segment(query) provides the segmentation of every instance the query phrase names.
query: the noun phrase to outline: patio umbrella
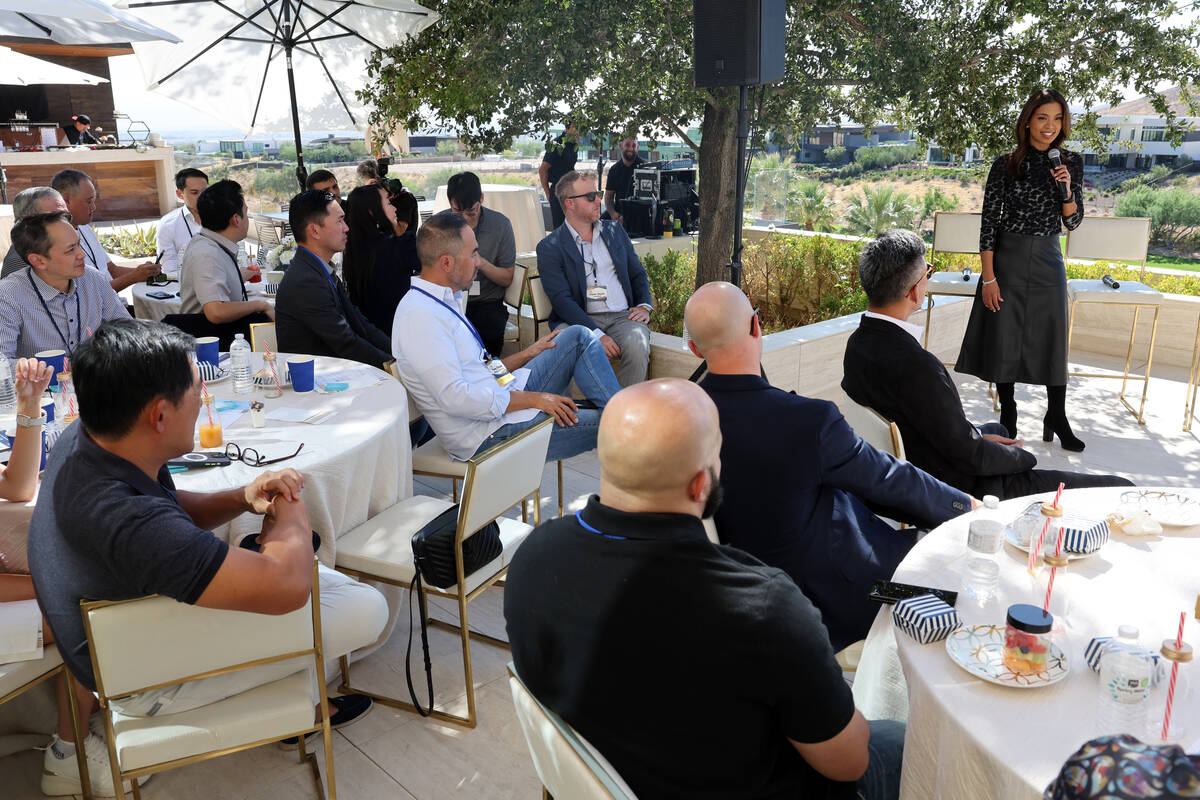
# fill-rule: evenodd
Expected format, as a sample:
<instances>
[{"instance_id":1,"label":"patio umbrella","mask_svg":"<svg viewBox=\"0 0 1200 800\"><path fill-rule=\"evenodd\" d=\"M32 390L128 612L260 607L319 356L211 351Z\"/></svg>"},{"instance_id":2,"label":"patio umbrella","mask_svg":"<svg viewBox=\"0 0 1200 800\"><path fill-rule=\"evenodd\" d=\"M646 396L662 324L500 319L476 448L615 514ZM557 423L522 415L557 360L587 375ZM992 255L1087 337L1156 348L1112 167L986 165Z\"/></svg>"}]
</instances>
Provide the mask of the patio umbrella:
<instances>
[{"instance_id":1,"label":"patio umbrella","mask_svg":"<svg viewBox=\"0 0 1200 800\"><path fill-rule=\"evenodd\" d=\"M121 0L118 7L132 9L155 24L185 33L185 41L176 47L157 43L133 44L149 88L224 120L246 134L291 122L297 154L297 178L303 187L306 178L300 133L302 125L312 131L364 126L366 114L354 91L365 79L366 59L373 50L385 48L419 32L440 17L412 0Z\"/></svg>"},{"instance_id":2,"label":"patio umbrella","mask_svg":"<svg viewBox=\"0 0 1200 800\"><path fill-rule=\"evenodd\" d=\"M4 48L0 48L0 84L7 85L64 84L77 84L94 85L108 82L108 80L46 61Z\"/></svg>"},{"instance_id":3,"label":"patio umbrella","mask_svg":"<svg viewBox=\"0 0 1200 800\"><path fill-rule=\"evenodd\" d=\"M60 44L103 44L160 40L175 42L181 41L169 32L155 27L133 15L113 8L102 0L0 0L0 35L50 40Z\"/></svg>"}]
</instances>

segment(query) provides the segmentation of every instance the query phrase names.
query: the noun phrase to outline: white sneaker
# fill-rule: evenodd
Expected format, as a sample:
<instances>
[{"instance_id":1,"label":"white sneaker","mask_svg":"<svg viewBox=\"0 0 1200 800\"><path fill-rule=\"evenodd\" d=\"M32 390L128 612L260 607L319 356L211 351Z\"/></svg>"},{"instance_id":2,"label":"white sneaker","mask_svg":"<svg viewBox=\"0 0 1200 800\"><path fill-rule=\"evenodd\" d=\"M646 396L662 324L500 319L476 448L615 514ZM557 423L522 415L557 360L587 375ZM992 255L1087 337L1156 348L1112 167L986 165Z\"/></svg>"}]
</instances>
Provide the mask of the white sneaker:
<instances>
[{"instance_id":1,"label":"white sneaker","mask_svg":"<svg viewBox=\"0 0 1200 800\"><path fill-rule=\"evenodd\" d=\"M41 786L42 793L49 796L77 795L83 793L75 754L60 759L54 752L53 746L61 742L58 735L54 734L51 744L45 748ZM112 780L109 756L105 740L91 732L84 742L89 776L93 794L98 797L115 797L116 793ZM132 791L131 781L125 780L124 789L127 794ZM150 776L143 776L139 781L139 786L143 785Z\"/></svg>"}]
</instances>

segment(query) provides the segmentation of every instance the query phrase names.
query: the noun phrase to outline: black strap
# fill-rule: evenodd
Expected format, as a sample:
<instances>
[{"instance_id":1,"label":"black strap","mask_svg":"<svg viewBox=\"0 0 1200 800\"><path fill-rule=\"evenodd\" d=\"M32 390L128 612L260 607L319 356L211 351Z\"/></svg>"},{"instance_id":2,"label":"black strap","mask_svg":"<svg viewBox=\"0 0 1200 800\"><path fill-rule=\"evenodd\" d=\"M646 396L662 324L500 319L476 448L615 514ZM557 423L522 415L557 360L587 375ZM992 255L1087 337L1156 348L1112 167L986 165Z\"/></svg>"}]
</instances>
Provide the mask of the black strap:
<instances>
[{"instance_id":1,"label":"black strap","mask_svg":"<svg viewBox=\"0 0 1200 800\"><path fill-rule=\"evenodd\" d=\"M47 315L68 352L74 350L67 337L58 326L45 299L41 293L33 279L32 267L28 273L30 284L38 298ZM75 289L77 331L76 336L77 343L82 342L82 320L81 316L80 291L76 284ZM65 294L64 296L64 314L67 316ZM65 322L68 335L69 333L69 318Z\"/></svg>"},{"instance_id":2,"label":"black strap","mask_svg":"<svg viewBox=\"0 0 1200 800\"><path fill-rule=\"evenodd\" d=\"M248 297L245 286L237 260L237 256L231 253L219 243L215 242L218 245L219 249L229 257L233 263L237 277L238 285L242 292L243 296L243 302L248 302Z\"/></svg>"},{"instance_id":3,"label":"black strap","mask_svg":"<svg viewBox=\"0 0 1200 800\"><path fill-rule=\"evenodd\" d=\"M415 575L409 587L409 616L410 626L405 663L406 680L413 705L421 716L428 717L433 713L434 695L432 684L432 671L427 632L427 618L428 614L419 565L415 565ZM411 655L413 631L412 608L413 593L417 594L420 617L420 627L429 702L428 709L424 708L417 697L411 674Z\"/></svg>"}]
</instances>

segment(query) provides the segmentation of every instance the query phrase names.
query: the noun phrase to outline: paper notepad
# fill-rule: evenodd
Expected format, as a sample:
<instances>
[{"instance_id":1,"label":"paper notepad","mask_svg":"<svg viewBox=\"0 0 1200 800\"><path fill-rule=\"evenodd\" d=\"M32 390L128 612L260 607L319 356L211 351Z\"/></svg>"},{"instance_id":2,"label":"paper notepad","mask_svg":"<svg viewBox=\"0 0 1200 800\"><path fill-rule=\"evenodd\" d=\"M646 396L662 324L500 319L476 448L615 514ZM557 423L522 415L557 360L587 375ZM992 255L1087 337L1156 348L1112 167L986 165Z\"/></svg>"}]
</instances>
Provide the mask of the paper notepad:
<instances>
[{"instance_id":1,"label":"paper notepad","mask_svg":"<svg viewBox=\"0 0 1200 800\"><path fill-rule=\"evenodd\" d=\"M370 367L360 367L341 370L315 373L315 390L320 393L328 393L324 387L331 383L343 383L347 384L346 390L365 388L377 385L384 380L384 376L378 371Z\"/></svg>"},{"instance_id":2,"label":"paper notepad","mask_svg":"<svg viewBox=\"0 0 1200 800\"><path fill-rule=\"evenodd\" d=\"M317 408L308 409L300 408L278 407L267 412L266 419L273 421L314 424L320 424L331 418L335 412L331 409Z\"/></svg>"},{"instance_id":3,"label":"paper notepad","mask_svg":"<svg viewBox=\"0 0 1200 800\"><path fill-rule=\"evenodd\" d=\"M42 616L36 600L0 602L0 664L41 659L43 655L42 626Z\"/></svg>"}]
</instances>

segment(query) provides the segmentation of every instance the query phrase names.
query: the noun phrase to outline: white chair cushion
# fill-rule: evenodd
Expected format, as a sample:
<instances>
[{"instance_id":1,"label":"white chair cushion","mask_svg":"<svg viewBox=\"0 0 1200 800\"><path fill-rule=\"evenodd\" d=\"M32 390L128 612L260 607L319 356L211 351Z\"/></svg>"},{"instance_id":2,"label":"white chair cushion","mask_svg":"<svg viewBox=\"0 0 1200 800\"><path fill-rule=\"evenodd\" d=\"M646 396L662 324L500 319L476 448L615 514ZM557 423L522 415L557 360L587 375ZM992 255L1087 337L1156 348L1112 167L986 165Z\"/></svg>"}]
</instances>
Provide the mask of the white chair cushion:
<instances>
[{"instance_id":1,"label":"white chair cushion","mask_svg":"<svg viewBox=\"0 0 1200 800\"><path fill-rule=\"evenodd\" d=\"M449 501L425 496L415 496L400 502L337 539L336 566L406 584L414 578L414 564L411 543L412 536L429 521L454 504ZM513 554L531 530L531 526L516 520L500 517L499 522L502 549L501 555L468 577L466 591L472 591L488 578L509 564ZM453 593L457 588L452 586L444 590Z\"/></svg>"},{"instance_id":2,"label":"white chair cushion","mask_svg":"<svg viewBox=\"0 0 1200 800\"><path fill-rule=\"evenodd\" d=\"M250 690L218 702L185 712L153 717L132 717L114 714L113 720L119 764L126 771L275 737L283 738L286 734L306 729L315 723L309 670L303 670L290 676Z\"/></svg>"},{"instance_id":3,"label":"white chair cushion","mask_svg":"<svg viewBox=\"0 0 1200 800\"><path fill-rule=\"evenodd\" d=\"M505 324L504 341L515 340L519 338L519 329L513 322L509 321Z\"/></svg>"},{"instance_id":4,"label":"white chair cushion","mask_svg":"<svg viewBox=\"0 0 1200 800\"><path fill-rule=\"evenodd\" d=\"M933 273L928 281L926 294L937 295L974 296L981 274L973 271L969 280L963 281L961 272L942 271Z\"/></svg>"},{"instance_id":5,"label":"white chair cushion","mask_svg":"<svg viewBox=\"0 0 1200 800\"><path fill-rule=\"evenodd\" d=\"M1134 303L1150 305L1161 305L1163 301L1162 293L1140 282L1126 281L1120 282L1120 288L1115 290L1098 280L1072 279L1067 282L1069 299L1074 302L1115 303Z\"/></svg>"},{"instance_id":6,"label":"white chair cushion","mask_svg":"<svg viewBox=\"0 0 1200 800\"><path fill-rule=\"evenodd\" d=\"M415 473L429 473L448 476L464 477L466 473L466 462L453 460L441 445L439 439L435 437L412 451L412 468Z\"/></svg>"},{"instance_id":7,"label":"white chair cushion","mask_svg":"<svg viewBox=\"0 0 1200 800\"><path fill-rule=\"evenodd\" d=\"M0 665L0 698L20 688L59 666L63 663L56 646L48 645L43 648L43 657L38 660L23 661Z\"/></svg>"}]
</instances>

